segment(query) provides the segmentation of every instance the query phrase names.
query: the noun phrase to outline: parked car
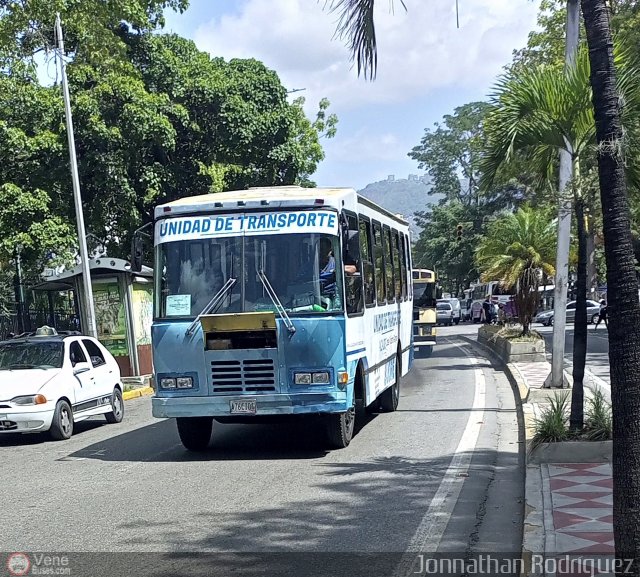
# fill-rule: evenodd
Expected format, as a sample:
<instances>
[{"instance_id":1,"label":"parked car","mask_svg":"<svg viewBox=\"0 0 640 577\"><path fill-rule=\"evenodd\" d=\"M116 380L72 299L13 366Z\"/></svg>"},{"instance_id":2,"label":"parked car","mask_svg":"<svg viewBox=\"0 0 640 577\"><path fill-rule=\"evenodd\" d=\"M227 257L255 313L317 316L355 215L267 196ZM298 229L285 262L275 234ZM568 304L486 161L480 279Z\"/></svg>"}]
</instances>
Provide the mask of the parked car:
<instances>
[{"instance_id":1,"label":"parked car","mask_svg":"<svg viewBox=\"0 0 640 577\"><path fill-rule=\"evenodd\" d=\"M587 300L587 319L589 323L596 323L599 317L600 307L598 302L591 300ZM551 310L541 312L537 315L535 321L547 326L552 326L554 321L554 311ZM567 323L575 321L575 313L576 301L571 301L567 304L566 315Z\"/></svg>"},{"instance_id":2,"label":"parked car","mask_svg":"<svg viewBox=\"0 0 640 577\"><path fill-rule=\"evenodd\" d=\"M450 298L442 299L438 302L447 302L451 304L453 313L452 317L454 324L458 325L462 319L462 313L460 300L458 298L454 298Z\"/></svg>"},{"instance_id":3,"label":"parked car","mask_svg":"<svg viewBox=\"0 0 640 577\"><path fill-rule=\"evenodd\" d=\"M53 440L69 439L73 433L74 424L93 416L104 414L108 423L120 423L124 415L124 407L120 369L113 356L96 339L76 333L58 333L50 327L41 327L38 331L0 342L0 433L21 433L48 432Z\"/></svg>"},{"instance_id":4,"label":"parked car","mask_svg":"<svg viewBox=\"0 0 640 577\"><path fill-rule=\"evenodd\" d=\"M436 305L436 321L438 325L443 325L452 326L453 322L453 307L449 302L445 301L438 301Z\"/></svg>"}]
</instances>

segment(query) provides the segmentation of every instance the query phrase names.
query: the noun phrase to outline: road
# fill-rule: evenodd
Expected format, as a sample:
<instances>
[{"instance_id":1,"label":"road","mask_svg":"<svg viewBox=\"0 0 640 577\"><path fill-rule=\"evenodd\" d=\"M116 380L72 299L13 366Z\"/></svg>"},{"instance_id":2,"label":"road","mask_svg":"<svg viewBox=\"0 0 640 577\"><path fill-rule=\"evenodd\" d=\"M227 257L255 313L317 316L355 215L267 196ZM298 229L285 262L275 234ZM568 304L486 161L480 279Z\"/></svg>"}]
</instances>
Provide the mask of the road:
<instances>
[{"instance_id":1,"label":"road","mask_svg":"<svg viewBox=\"0 0 640 577\"><path fill-rule=\"evenodd\" d=\"M610 375L608 349L608 332L602 323L596 330L593 325L588 325L587 350L586 368L598 377L610 385ZM568 365L572 365L573 361L573 339L574 329L571 327L566 329L565 336L565 361ZM543 327L539 325L534 325L534 327L545 339L547 354L549 361L551 361L552 347L552 339L553 327Z\"/></svg>"},{"instance_id":2,"label":"road","mask_svg":"<svg viewBox=\"0 0 640 577\"><path fill-rule=\"evenodd\" d=\"M67 442L51 442L38 437L0 437L0 494L3 504L0 544L1 551L116 552L120 555L72 557L76 576L85 564L108 566L111 575L135 575L174 575L189 562L188 575L212 574L212 563L224 574L235 570L244 575L291 574L292 557L259 556L269 552L305 553L295 574L339 575L338 568L327 564L352 562L356 552L381 565L380 575L406 575L416 570L416 551L452 552L459 556L485 551L518 552L521 546L523 503L523 459L513 392L505 376L455 336L458 326L440 330L441 341L430 358L417 360L402 384L399 411L366 418L347 450L325 451L319 426L310 420L277 425L215 425L213 447L205 454L190 454L181 447L173 421L152 419L149 398L128 401L124 423L109 426L100 419L77 424L77 433ZM246 552L239 556L209 559L202 553ZM344 574L359 575L352 566ZM366 575L378 575L366 566Z\"/></svg>"}]
</instances>

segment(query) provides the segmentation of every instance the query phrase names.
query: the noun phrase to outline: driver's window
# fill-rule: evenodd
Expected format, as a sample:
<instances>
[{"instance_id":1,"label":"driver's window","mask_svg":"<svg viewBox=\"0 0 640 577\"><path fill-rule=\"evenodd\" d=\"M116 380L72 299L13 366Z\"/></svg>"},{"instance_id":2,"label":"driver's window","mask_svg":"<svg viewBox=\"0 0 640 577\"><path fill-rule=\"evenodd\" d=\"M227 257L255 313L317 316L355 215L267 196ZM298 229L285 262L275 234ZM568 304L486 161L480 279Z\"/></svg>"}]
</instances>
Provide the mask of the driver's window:
<instances>
[{"instance_id":1,"label":"driver's window","mask_svg":"<svg viewBox=\"0 0 640 577\"><path fill-rule=\"evenodd\" d=\"M361 260L358 221L356 216L351 214L345 214L347 225L347 233L343 239L343 261L346 296L346 306L348 314L359 313L363 311L364 304L362 291L363 283L361 271L363 269Z\"/></svg>"},{"instance_id":2,"label":"driver's window","mask_svg":"<svg viewBox=\"0 0 640 577\"><path fill-rule=\"evenodd\" d=\"M69 356L72 366L75 366L79 363L86 363L87 361L85 354L80 345L77 341L71 343L69 350Z\"/></svg>"},{"instance_id":3,"label":"driver's window","mask_svg":"<svg viewBox=\"0 0 640 577\"><path fill-rule=\"evenodd\" d=\"M567 305L567 309L575 309L575 303L571 303Z\"/></svg>"}]
</instances>

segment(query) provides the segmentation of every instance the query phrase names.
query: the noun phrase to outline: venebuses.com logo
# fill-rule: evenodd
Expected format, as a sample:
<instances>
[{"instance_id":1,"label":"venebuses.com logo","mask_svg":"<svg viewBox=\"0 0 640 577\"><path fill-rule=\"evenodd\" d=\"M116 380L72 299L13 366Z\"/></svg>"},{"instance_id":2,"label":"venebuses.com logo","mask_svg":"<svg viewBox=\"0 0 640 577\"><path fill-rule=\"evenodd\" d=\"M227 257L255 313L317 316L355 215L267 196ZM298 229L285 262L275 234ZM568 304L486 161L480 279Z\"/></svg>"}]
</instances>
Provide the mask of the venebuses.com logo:
<instances>
[{"instance_id":1,"label":"venebuses.com logo","mask_svg":"<svg viewBox=\"0 0 640 577\"><path fill-rule=\"evenodd\" d=\"M17 552L9 555L7 559L6 566L10 576L17 577L22 577L28 574L31 567L31 562L28 556L24 553Z\"/></svg>"}]
</instances>

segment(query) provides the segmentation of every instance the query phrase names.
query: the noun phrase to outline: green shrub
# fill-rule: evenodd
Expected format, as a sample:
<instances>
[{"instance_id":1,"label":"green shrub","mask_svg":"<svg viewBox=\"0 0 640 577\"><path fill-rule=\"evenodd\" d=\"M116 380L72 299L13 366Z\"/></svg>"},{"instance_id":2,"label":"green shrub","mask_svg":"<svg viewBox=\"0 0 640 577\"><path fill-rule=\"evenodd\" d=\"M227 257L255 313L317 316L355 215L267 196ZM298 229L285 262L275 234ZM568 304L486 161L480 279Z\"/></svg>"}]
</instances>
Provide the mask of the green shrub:
<instances>
[{"instance_id":1,"label":"green shrub","mask_svg":"<svg viewBox=\"0 0 640 577\"><path fill-rule=\"evenodd\" d=\"M595 441L610 440L612 437L612 415L611 406L605 399L601 391L597 389L592 398L588 399L587 404L584 434L587 439Z\"/></svg>"},{"instance_id":2,"label":"green shrub","mask_svg":"<svg viewBox=\"0 0 640 577\"><path fill-rule=\"evenodd\" d=\"M567 425L568 418L569 398L569 392L563 393L556 393L555 398L550 399L550 405L543 410L540 418L537 418L534 423L535 432L532 441L532 449L543 443L564 441L569 439L569 433Z\"/></svg>"}]
</instances>

